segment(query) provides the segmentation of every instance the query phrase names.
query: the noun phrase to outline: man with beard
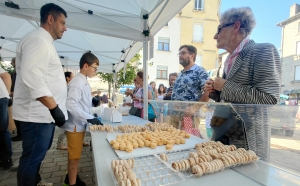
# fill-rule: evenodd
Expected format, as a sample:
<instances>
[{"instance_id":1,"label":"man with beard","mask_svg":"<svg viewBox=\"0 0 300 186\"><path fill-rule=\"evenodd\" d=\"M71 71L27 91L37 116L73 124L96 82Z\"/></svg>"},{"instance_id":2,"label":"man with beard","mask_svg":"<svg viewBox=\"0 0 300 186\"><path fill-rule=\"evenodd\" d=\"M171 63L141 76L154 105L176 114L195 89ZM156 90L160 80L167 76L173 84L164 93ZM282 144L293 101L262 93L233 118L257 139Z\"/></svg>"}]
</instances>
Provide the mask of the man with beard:
<instances>
[{"instance_id":1,"label":"man with beard","mask_svg":"<svg viewBox=\"0 0 300 186\"><path fill-rule=\"evenodd\" d=\"M179 58L179 62L184 68L178 76L175 81L172 93L171 100L182 101L196 101L205 102L209 100L209 93L203 94L203 88L206 81L209 77L206 71L203 67L198 66L195 62L197 53L197 49L191 45L184 45L179 48L179 52L178 54ZM171 122L174 127L178 128L180 122L183 116L190 117L198 110L197 106L193 105L178 104L174 104L172 109L180 111L185 110L184 115L177 113L172 115Z\"/></svg>"},{"instance_id":2,"label":"man with beard","mask_svg":"<svg viewBox=\"0 0 300 186\"><path fill-rule=\"evenodd\" d=\"M14 105L13 110L13 119L20 121L20 127L22 134L22 155L20 159L17 175L18 186L29 186L38 185L49 186L53 185L42 180L39 172L41 164L46 154L52 143L55 126L61 127L68 118L66 109L67 87L66 82L61 63L53 43L54 40L61 39L66 28L66 20L67 14L62 8L55 4L51 3L43 5L40 11L41 23L40 27L32 31L22 38L18 44L16 51L16 73L18 74L16 78L13 101Z\"/></svg>"}]
</instances>

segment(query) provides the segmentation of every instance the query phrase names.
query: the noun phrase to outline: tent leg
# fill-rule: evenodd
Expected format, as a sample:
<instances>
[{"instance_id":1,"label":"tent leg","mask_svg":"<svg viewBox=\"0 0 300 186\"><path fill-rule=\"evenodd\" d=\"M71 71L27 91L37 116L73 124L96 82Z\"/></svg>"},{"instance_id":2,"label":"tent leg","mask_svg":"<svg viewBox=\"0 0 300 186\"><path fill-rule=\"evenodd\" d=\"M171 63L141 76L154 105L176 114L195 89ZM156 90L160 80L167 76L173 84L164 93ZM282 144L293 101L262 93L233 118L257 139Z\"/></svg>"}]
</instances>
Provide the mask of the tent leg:
<instances>
[{"instance_id":1,"label":"tent leg","mask_svg":"<svg viewBox=\"0 0 300 186\"><path fill-rule=\"evenodd\" d=\"M149 38L147 34L145 34L145 39L143 45L143 91L144 89L143 94L144 99L143 105L144 113L144 119L148 120L148 63L147 65L148 57L148 42ZM145 30L147 30L148 29L147 20L146 18L145 20Z\"/></svg>"}]
</instances>

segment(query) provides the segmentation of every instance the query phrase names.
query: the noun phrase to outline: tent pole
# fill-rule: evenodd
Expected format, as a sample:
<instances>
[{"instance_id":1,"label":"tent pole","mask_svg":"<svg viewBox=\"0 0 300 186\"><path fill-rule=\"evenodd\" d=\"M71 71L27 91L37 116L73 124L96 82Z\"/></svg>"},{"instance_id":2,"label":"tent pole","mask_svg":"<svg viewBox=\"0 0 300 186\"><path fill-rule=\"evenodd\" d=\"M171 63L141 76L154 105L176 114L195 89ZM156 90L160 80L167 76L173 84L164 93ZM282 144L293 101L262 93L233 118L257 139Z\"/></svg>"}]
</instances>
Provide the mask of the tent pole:
<instances>
[{"instance_id":1,"label":"tent pole","mask_svg":"<svg viewBox=\"0 0 300 186\"><path fill-rule=\"evenodd\" d=\"M143 46L143 101L144 119L147 120L148 120L148 63L147 65L148 57L148 47L149 33L147 21L148 21L148 15L145 15L143 16L144 20L144 29L143 33L145 36Z\"/></svg>"}]
</instances>

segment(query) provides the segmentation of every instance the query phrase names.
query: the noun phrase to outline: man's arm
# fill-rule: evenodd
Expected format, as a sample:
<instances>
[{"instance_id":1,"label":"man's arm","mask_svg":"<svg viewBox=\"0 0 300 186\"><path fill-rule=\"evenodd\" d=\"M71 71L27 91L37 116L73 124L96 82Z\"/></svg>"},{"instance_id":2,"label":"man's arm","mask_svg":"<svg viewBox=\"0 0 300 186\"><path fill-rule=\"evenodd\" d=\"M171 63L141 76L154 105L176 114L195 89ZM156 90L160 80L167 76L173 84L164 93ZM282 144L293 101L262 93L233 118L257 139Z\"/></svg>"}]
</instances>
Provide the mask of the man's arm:
<instances>
[{"instance_id":1,"label":"man's arm","mask_svg":"<svg viewBox=\"0 0 300 186\"><path fill-rule=\"evenodd\" d=\"M2 74L1 72L0 77L4 83L9 94L11 87L11 82L12 84L10 74L6 72L3 73Z\"/></svg>"},{"instance_id":2,"label":"man's arm","mask_svg":"<svg viewBox=\"0 0 300 186\"><path fill-rule=\"evenodd\" d=\"M54 99L53 97L44 96L37 99L38 100L50 110L56 107L57 105L57 104Z\"/></svg>"}]
</instances>

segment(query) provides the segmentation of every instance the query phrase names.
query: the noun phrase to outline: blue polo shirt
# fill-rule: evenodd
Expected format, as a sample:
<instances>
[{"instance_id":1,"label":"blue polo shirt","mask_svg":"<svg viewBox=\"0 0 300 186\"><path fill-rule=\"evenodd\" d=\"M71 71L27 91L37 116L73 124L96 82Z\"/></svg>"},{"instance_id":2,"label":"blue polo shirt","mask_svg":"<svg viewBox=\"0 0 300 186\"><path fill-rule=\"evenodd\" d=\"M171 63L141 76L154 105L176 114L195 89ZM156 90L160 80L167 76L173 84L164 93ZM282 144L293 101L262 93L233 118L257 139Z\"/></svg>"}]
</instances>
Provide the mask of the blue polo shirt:
<instances>
[{"instance_id":1,"label":"blue polo shirt","mask_svg":"<svg viewBox=\"0 0 300 186\"><path fill-rule=\"evenodd\" d=\"M205 83L209 78L209 77L205 69L195 64L195 65L190 68L191 69L184 71L183 69L175 81L173 90L171 100L186 101L197 101L201 98L202 94L202 89Z\"/></svg>"}]
</instances>

